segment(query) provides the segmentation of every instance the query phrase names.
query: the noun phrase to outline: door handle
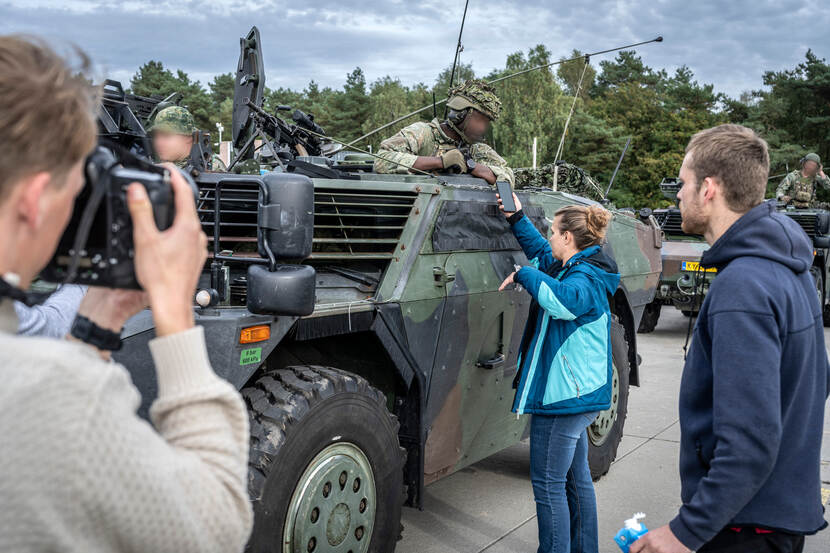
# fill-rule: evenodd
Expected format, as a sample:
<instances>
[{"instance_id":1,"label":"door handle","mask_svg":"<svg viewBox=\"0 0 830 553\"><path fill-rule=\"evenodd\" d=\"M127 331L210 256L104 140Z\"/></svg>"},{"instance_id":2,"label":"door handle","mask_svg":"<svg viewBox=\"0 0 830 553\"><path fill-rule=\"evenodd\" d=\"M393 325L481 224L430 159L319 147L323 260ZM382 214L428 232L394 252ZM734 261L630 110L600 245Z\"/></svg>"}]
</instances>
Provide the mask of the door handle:
<instances>
[{"instance_id":1,"label":"door handle","mask_svg":"<svg viewBox=\"0 0 830 553\"><path fill-rule=\"evenodd\" d=\"M484 361L480 361L476 363L476 366L484 369L491 370L499 367L504 364L505 360L505 355L502 353L500 353L491 359Z\"/></svg>"},{"instance_id":2,"label":"door handle","mask_svg":"<svg viewBox=\"0 0 830 553\"><path fill-rule=\"evenodd\" d=\"M444 268L438 267L433 268L434 281L436 286L443 286L450 282L453 282L455 279L455 274L451 273L448 274Z\"/></svg>"}]
</instances>

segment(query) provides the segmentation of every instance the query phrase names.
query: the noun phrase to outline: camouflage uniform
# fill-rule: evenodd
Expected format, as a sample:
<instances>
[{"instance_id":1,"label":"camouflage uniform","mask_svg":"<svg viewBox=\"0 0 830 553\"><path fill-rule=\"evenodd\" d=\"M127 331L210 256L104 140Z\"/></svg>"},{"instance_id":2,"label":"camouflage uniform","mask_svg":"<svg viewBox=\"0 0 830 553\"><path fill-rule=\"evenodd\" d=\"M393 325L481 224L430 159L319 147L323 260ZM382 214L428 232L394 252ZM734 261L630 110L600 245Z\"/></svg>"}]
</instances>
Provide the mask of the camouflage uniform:
<instances>
[{"instance_id":1,"label":"camouflage uniform","mask_svg":"<svg viewBox=\"0 0 830 553\"><path fill-rule=\"evenodd\" d=\"M148 128L148 132L152 132L156 130L177 134L186 135L193 135L197 130L193 117L187 109L180 106L170 106L159 111ZM217 154L213 154L208 164L207 170L211 171L226 172L228 168ZM181 159L171 162L182 170L190 164L190 157L189 155Z\"/></svg>"},{"instance_id":2,"label":"camouflage uniform","mask_svg":"<svg viewBox=\"0 0 830 553\"><path fill-rule=\"evenodd\" d=\"M800 169L791 172L782 180L777 189L776 198L780 199L785 196L789 196L796 208L809 208L814 198L816 184L820 184L825 189L830 189L830 179L826 176L823 177L818 174L809 177L803 176ZM806 161L814 161L821 167L820 158L815 154L811 153L804 157Z\"/></svg>"},{"instance_id":3,"label":"camouflage uniform","mask_svg":"<svg viewBox=\"0 0 830 553\"><path fill-rule=\"evenodd\" d=\"M158 130L176 134L191 135L197 130L192 116L188 110L180 106L170 106L158 112L147 130L149 133Z\"/></svg>"},{"instance_id":4,"label":"camouflage uniform","mask_svg":"<svg viewBox=\"0 0 830 553\"><path fill-rule=\"evenodd\" d=\"M212 154L208 170L215 172L227 172L227 166L218 154Z\"/></svg>"},{"instance_id":5,"label":"camouflage uniform","mask_svg":"<svg viewBox=\"0 0 830 553\"><path fill-rule=\"evenodd\" d=\"M407 173L411 169L417 158L422 156L435 157L454 149L458 149L458 143L452 139L444 132L438 119L434 119L430 122L416 122L406 127L395 135L383 141L377 155L385 159L375 159L374 170L378 173ZM450 92L447 104L451 109L460 110L471 108L475 109L494 121L498 118L501 104L489 85L479 80L470 80L453 88ZM514 175L504 159L491 147L481 142L469 145L469 156L477 163L481 163L490 168L498 180L514 183ZM459 129L453 128L456 132L466 138Z\"/></svg>"}]
</instances>

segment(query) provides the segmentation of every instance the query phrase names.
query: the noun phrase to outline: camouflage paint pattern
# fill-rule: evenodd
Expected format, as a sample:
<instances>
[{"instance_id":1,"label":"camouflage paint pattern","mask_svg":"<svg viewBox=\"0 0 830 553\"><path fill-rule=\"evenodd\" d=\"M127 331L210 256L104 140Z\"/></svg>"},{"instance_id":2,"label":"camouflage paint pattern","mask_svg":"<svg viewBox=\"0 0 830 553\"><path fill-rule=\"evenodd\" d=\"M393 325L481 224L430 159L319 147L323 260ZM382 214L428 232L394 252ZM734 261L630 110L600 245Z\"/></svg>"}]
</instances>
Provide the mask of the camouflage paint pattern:
<instances>
[{"instance_id":1,"label":"camouflage paint pattern","mask_svg":"<svg viewBox=\"0 0 830 553\"><path fill-rule=\"evenodd\" d=\"M531 299L525 291L496 291L514 265L528 262L519 248L497 251L476 250L434 251L432 235L442 205L449 201L474 202L484 205L496 205L495 192L487 185L441 184L439 179L423 176L363 175L360 184L347 180L315 179L315 186L347 190L375 190L417 192L408 220L373 297L353 306L351 313L385 303L400 305L408 341L431 344L422 351L412 351L426 377L428 394L424 424L428 430L425 459L425 481L430 482L454 472L521 440L527 431L529 418L511 413L512 381L517 369L518 349ZM659 231L621 213L615 213L609 232L606 250L617 259L622 277L622 287L636 315L635 328L644 305L652 301L660 272ZM542 208L547 217L565 205L591 203L587 199L551 191L518 193L524 205ZM340 298L319 294L315 317L342 311L345 302L355 302L354 296ZM504 363L490 370L478 365L504 354ZM504 221L504 232L511 232Z\"/></svg>"},{"instance_id":2,"label":"camouflage paint pattern","mask_svg":"<svg viewBox=\"0 0 830 553\"><path fill-rule=\"evenodd\" d=\"M376 198L407 198L406 214L401 216L401 233L386 253L355 253L352 248L366 244L366 238L347 238L338 248L314 253L308 262L323 265L336 263L356 269L369 261L382 264L378 283L369 287L319 271L315 310L307 319L347 316L350 324L385 307L400 307L404 336L424 386L425 404L421 419L425 434L424 481L429 482L441 478L520 441L527 434L529 418L511 413L519 345L532 297L520 290L496 291L503 279L527 258L517 245L494 250L462 248L436 250L433 240L441 209L451 201L475 207L499 227L499 233L514 240L504 217L496 211L495 191L482 180L466 177L438 177L363 173L359 180L313 179L316 197L341 194L352 202L362 197L382 205ZM617 296L628 309L619 314L634 335L645 305L653 300L661 269L659 230L623 213L615 212L607 236L606 251L617 260L622 278ZM240 328L263 317L232 318L234 313L248 313L243 307L220 307L196 312L197 323L204 325L215 370L240 388L259 370L256 365L240 367L237 362L241 346L235 342ZM561 206L592 203L584 198L547 190L517 192L526 210L539 209L550 219ZM123 353L140 369L131 369L134 378L154 375L145 343L148 329L153 327L150 315L145 314L143 326L132 328ZM276 316L267 350L278 356L281 341L296 319ZM322 218L317 211L314 225Z\"/></svg>"},{"instance_id":3,"label":"camouflage paint pattern","mask_svg":"<svg viewBox=\"0 0 830 553\"><path fill-rule=\"evenodd\" d=\"M385 174L407 174L419 156L438 156L450 150L457 149L458 144L447 136L441 128L438 119L434 119L430 122L415 122L382 142L378 151L377 155L385 159L376 159L374 163L375 172ZM479 142L470 146L470 154L473 160L489 167L500 181L508 180L512 185L514 181L513 172L508 166L505 160L491 147L485 143Z\"/></svg>"},{"instance_id":4,"label":"camouflage paint pattern","mask_svg":"<svg viewBox=\"0 0 830 553\"><path fill-rule=\"evenodd\" d=\"M555 164L545 164L535 169L531 168L519 168L515 170L515 185L516 189L525 188L554 188L559 191L579 195L597 201L603 200L604 190L587 172L575 165L561 161ZM556 179L556 186L553 185Z\"/></svg>"}]
</instances>

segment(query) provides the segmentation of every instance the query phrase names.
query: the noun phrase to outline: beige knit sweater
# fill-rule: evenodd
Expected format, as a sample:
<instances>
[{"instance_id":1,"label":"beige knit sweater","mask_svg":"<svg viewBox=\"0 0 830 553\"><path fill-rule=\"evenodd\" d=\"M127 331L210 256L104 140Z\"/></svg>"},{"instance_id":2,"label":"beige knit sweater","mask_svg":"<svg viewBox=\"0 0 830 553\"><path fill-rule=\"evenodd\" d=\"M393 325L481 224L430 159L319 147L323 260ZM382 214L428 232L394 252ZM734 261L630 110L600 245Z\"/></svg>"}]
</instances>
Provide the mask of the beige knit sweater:
<instances>
[{"instance_id":1,"label":"beige knit sweater","mask_svg":"<svg viewBox=\"0 0 830 553\"><path fill-rule=\"evenodd\" d=\"M11 301L0 302L0 552L7 552L234 552L242 550L251 528L252 516L246 489L248 425L245 407L237 391L214 373L207 358L202 327L150 341L159 383L159 396L151 408L152 426L135 415L140 396L123 365L103 361L92 347L71 341L14 336L18 322Z\"/></svg>"}]
</instances>

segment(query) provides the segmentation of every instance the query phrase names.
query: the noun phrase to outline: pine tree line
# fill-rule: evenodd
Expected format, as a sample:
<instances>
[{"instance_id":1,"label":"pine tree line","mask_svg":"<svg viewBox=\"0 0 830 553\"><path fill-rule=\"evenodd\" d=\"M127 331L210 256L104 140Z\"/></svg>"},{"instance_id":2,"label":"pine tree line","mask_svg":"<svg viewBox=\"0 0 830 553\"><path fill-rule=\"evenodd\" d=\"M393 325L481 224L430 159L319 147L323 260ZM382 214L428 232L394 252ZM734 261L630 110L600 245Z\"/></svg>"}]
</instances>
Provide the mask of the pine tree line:
<instances>
[{"instance_id":1,"label":"pine tree line","mask_svg":"<svg viewBox=\"0 0 830 553\"><path fill-rule=\"evenodd\" d=\"M664 202L657 185L664 176L676 176L684 154L684 147L693 132L724 122L740 123L756 129L770 144L772 176L794 168L803 154L814 150L824 159L830 159L830 66L808 49L804 60L791 70L765 72L762 78L763 89L745 92L737 99L715 91L713 84L700 84L686 65L671 74L648 67L633 51L621 51L613 61L602 61L595 67L578 60L523 75L495 85L502 102L502 115L487 139L515 168L531 166L533 137L537 137L537 164L552 163L576 91L580 88L561 159L580 165L600 182L608 181L627 137L632 135L632 143L611 195L617 205L657 207ZM313 80L301 91L284 88L267 89L264 107L273 112L277 105L289 105L313 114L330 136L349 141L401 115L432 103L433 97L443 99L449 86L450 68L443 69L431 86L421 83L408 86L390 75L368 84L359 66L348 74L342 89L322 88ZM213 132L216 121L231 130L233 74L219 74L205 87L180 70L172 71L158 61L149 61L141 66L130 82L132 93L148 96L165 96L176 91L183 94L182 104L190 109L199 127ZM488 80L553 61L550 51L541 44L527 51L508 55L504 68L479 76ZM377 148L382 139L417 119L413 118L369 138L358 146ZM456 81L476 76L472 66L462 64L456 73ZM434 116L431 109L417 116L426 121ZM577 87L584 69L583 86ZM575 50L570 58L582 56ZM438 105L439 118L444 110Z\"/></svg>"}]
</instances>

